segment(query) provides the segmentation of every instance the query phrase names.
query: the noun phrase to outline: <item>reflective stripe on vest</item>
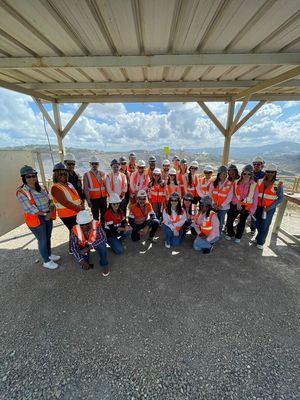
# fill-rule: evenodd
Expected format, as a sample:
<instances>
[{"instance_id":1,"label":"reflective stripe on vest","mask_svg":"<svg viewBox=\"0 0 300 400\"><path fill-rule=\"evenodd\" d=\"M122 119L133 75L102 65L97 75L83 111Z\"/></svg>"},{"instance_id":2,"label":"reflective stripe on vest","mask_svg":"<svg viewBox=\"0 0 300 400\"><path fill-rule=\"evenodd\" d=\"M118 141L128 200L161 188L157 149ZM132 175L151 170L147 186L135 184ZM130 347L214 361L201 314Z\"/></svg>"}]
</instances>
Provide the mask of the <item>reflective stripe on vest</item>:
<instances>
[{"instance_id":1,"label":"reflective stripe on vest","mask_svg":"<svg viewBox=\"0 0 300 400\"><path fill-rule=\"evenodd\" d=\"M98 227L100 224L100 222L95 220L92 220L92 229L90 229L88 238L87 240L85 236L82 227L78 224L74 226L73 226L72 230L78 239L80 246L85 247L87 243L88 244L90 245L96 241L97 235L97 231Z\"/></svg>"},{"instance_id":2,"label":"reflective stripe on vest","mask_svg":"<svg viewBox=\"0 0 300 400\"><path fill-rule=\"evenodd\" d=\"M221 186L221 188L220 189L219 184L215 187L214 188L212 192L213 203L218 204L216 205L221 205L225 202L226 198L227 198L232 186L229 181L226 180Z\"/></svg>"},{"instance_id":3,"label":"reflective stripe on vest","mask_svg":"<svg viewBox=\"0 0 300 400\"><path fill-rule=\"evenodd\" d=\"M166 188L167 194L169 197L172 193L176 193L180 194L181 192L179 185L175 185L172 187L170 183Z\"/></svg>"},{"instance_id":4,"label":"reflective stripe on vest","mask_svg":"<svg viewBox=\"0 0 300 400\"><path fill-rule=\"evenodd\" d=\"M176 215L175 220L172 215L172 211L171 210L171 215L168 214L169 219L172 224L174 224L180 221L183 215L183 210L181 215ZM176 227L174 228L178 231L183 227L179 226L181 227Z\"/></svg>"},{"instance_id":5,"label":"reflective stripe on vest","mask_svg":"<svg viewBox=\"0 0 300 400\"><path fill-rule=\"evenodd\" d=\"M200 191L205 195L207 194L211 183L212 183L212 179L207 179L204 177L200 179Z\"/></svg>"},{"instance_id":6,"label":"reflective stripe on vest","mask_svg":"<svg viewBox=\"0 0 300 400\"><path fill-rule=\"evenodd\" d=\"M59 183L56 183L52 186L61 190L68 201L76 205L76 206L80 206L81 204L81 200L76 190L73 186L72 184L68 183L68 186L63 185ZM61 218L66 218L77 215L77 211L72 210L67 208L57 201L55 197L53 195L53 200L54 204L56 207L58 216Z\"/></svg>"},{"instance_id":7,"label":"reflective stripe on vest","mask_svg":"<svg viewBox=\"0 0 300 400\"><path fill-rule=\"evenodd\" d=\"M215 213L216 212L210 211L210 213L209 217L205 219L204 223L200 226L200 230L202 234L207 235L209 235L211 233L212 229L212 218Z\"/></svg>"},{"instance_id":8,"label":"reflective stripe on vest","mask_svg":"<svg viewBox=\"0 0 300 400\"><path fill-rule=\"evenodd\" d=\"M277 192L277 188L282 185L282 182L279 182L276 186L273 181L267 188L265 188L264 183L265 183L264 178L258 181L259 190L258 199L258 206L267 207L271 206L277 199L278 197Z\"/></svg>"},{"instance_id":9,"label":"reflective stripe on vest","mask_svg":"<svg viewBox=\"0 0 300 400\"><path fill-rule=\"evenodd\" d=\"M196 195L197 197L197 190L196 190L198 183L198 176L196 175L195 174L193 178L192 176L192 183L191 185L193 186L187 186L187 192L192 194L194 198ZM189 185L188 180L188 176L187 179L187 185Z\"/></svg>"},{"instance_id":10,"label":"reflective stripe on vest","mask_svg":"<svg viewBox=\"0 0 300 400\"><path fill-rule=\"evenodd\" d=\"M160 203L163 202L165 195L165 191L164 187L159 186L161 185L154 184L151 189L150 194L150 202L152 203L156 203L156 202Z\"/></svg>"},{"instance_id":11,"label":"reflective stripe on vest","mask_svg":"<svg viewBox=\"0 0 300 400\"><path fill-rule=\"evenodd\" d=\"M24 218L26 223L28 227L34 228L39 226L40 224L40 220L37 214L31 214L24 212ZM30 205L35 205L35 202L31 192L23 188L21 188L17 190L16 195L20 192L21 193L27 197Z\"/></svg>"},{"instance_id":12,"label":"reflective stripe on vest","mask_svg":"<svg viewBox=\"0 0 300 400\"><path fill-rule=\"evenodd\" d=\"M253 181L252 181L249 186L247 197L241 200L241 195L239 187L239 184L235 183L235 196L242 206L245 206L246 210L250 210L252 206L255 190L257 183Z\"/></svg>"},{"instance_id":13,"label":"reflective stripe on vest","mask_svg":"<svg viewBox=\"0 0 300 400\"><path fill-rule=\"evenodd\" d=\"M147 176L144 171L143 174L139 174L137 171L133 173L133 182L135 186L137 185L138 177L138 175L143 176L143 179L142 186L139 187L142 188L140 187L145 188L146 188L147 182Z\"/></svg>"},{"instance_id":14,"label":"reflective stripe on vest","mask_svg":"<svg viewBox=\"0 0 300 400\"><path fill-rule=\"evenodd\" d=\"M107 197L107 193L105 183L105 178L103 178L100 174L100 183L94 173L90 171L89 171L85 173L85 174L87 178L89 195L90 199L95 199L105 197Z\"/></svg>"}]
</instances>

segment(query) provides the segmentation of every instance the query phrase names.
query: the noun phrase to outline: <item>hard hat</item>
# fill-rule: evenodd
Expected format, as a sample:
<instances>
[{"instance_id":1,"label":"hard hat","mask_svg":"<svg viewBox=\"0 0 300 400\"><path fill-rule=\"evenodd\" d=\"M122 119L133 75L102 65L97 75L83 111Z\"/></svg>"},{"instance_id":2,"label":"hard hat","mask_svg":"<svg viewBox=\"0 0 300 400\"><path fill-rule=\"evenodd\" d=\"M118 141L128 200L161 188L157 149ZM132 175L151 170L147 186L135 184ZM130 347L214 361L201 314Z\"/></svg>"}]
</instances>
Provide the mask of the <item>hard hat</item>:
<instances>
[{"instance_id":1,"label":"hard hat","mask_svg":"<svg viewBox=\"0 0 300 400\"><path fill-rule=\"evenodd\" d=\"M176 175L177 174L175 168L171 168L169 171L169 175Z\"/></svg>"},{"instance_id":2,"label":"hard hat","mask_svg":"<svg viewBox=\"0 0 300 400\"><path fill-rule=\"evenodd\" d=\"M66 153L68 154L65 154L64 159L64 161L76 161L75 158L74 154L70 153Z\"/></svg>"},{"instance_id":3,"label":"hard hat","mask_svg":"<svg viewBox=\"0 0 300 400\"><path fill-rule=\"evenodd\" d=\"M227 167L223 165L219 167L218 170L218 174L223 173L225 173L223 172L227 173Z\"/></svg>"},{"instance_id":4,"label":"hard hat","mask_svg":"<svg viewBox=\"0 0 300 400\"><path fill-rule=\"evenodd\" d=\"M21 176L29 174L37 174L37 171L32 168L31 166L25 165L20 169L20 174Z\"/></svg>"},{"instance_id":5,"label":"hard hat","mask_svg":"<svg viewBox=\"0 0 300 400\"><path fill-rule=\"evenodd\" d=\"M193 201L194 198L192 194L188 192L189 193L184 194L183 199L185 200L189 200Z\"/></svg>"},{"instance_id":6,"label":"hard hat","mask_svg":"<svg viewBox=\"0 0 300 400\"><path fill-rule=\"evenodd\" d=\"M264 163L264 159L260 156L256 156L252 161L252 163L257 162Z\"/></svg>"},{"instance_id":7,"label":"hard hat","mask_svg":"<svg viewBox=\"0 0 300 400\"><path fill-rule=\"evenodd\" d=\"M129 157L136 158L136 154L133 152L129 154Z\"/></svg>"},{"instance_id":8,"label":"hard hat","mask_svg":"<svg viewBox=\"0 0 300 400\"><path fill-rule=\"evenodd\" d=\"M182 160L181 158L180 164L187 164L187 159L183 158Z\"/></svg>"},{"instance_id":9,"label":"hard hat","mask_svg":"<svg viewBox=\"0 0 300 400\"><path fill-rule=\"evenodd\" d=\"M155 168L153 171L153 174L156 174L159 175L157 174L161 175L161 170L159 168Z\"/></svg>"},{"instance_id":10,"label":"hard hat","mask_svg":"<svg viewBox=\"0 0 300 400\"><path fill-rule=\"evenodd\" d=\"M238 170L236 165L232 164L231 163L228 167L228 171L231 170Z\"/></svg>"},{"instance_id":11,"label":"hard hat","mask_svg":"<svg viewBox=\"0 0 300 400\"><path fill-rule=\"evenodd\" d=\"M201 198L200 203L200 205L207 206L212 206L212 198L209 196L203 196L205 197Z\"/></svg>"},{"instance_id":12,"label":"hard hat","mask_svg":"<svg viewBox=\"0 0 300 400\"><path fill-rule=\"evenodd\" d=\"M270 163L266 165L265 170L266 171L270 171L274 172L272 171L277 172L278 170L278 169L277 165L273 163Z\"/></svg>"},{"instance_id":13,"label":"hard hat","mask_svg":"<svg viewBox=\"0 0 300 400\"><path fill-rule=\"evenodd\" d=\"M176 155L174 155L174 158L173 156L172 161L180 161L180 158Z\"/></svg>"},{"instance_id":14,"label":"hard hat","mask_svg":"<svg viewBox=\"0 0 300 400\"><path fill-rule=\"evenodd\" d=\"M213 172L213 167L211 165L207 165L205 166L203 171L206 172Z\"/></svg>"},{"instance_id":15,"label":"hard hat","mask_svg":"<svg viewBox=\"0 0 300 400\"><path fill-rule=\"evenodd\" d=\"M156 162L156 157L152 155L150 156L148 161L151 162Z\"/></svg>"},{"instance_id":16,"label":"hard hat","mask_svg":"<svg viewBox=\"0 0 300 400\"><path fill-rule=\"evenodd\" d=\"M144 160L139 160L137 164L138 167L146 167L146 164Z\"/></svg>"},{"instance_id":17,"label":"hard hat","mask_svg":"<svg viewBox=\"0 0 300 400\"><path fill-rule=\"evenodd\" d=\"M60 162L60 163L55 164L53 168L53 172L59 170L67 170L65 165L64 164Z\"/></svg>"},{"instance_id":18,"label":"hard hat","mask_svg":"<svg viewBox=\"0 0 300 400\"><path fill-rule=\"evenodd\" d=\"M91 156L89 162L92 163L99 163L99 162L96 156Z\"/></svg>"},{"instance_id":19,"label":"hard hat","mask_svg":"<svg viewBox=\"0 0 300 400\"><path fill-rule=\"evenodd\" d=\"M165 159L162 164L164 166L170 166L170 161L167 159Z\"/></svg>"},{"instance_id":20,"label":"hard hat","mask_svg":"<svg viewBox=\"0 0 300 400\"><path fill-rule=\"evenodd\" d=\"M127 160L125 156L123 156L119 158L119 161L120 163L125 162L127 163Z\"/></svg>"},{"instance_id":21,"label":"hard hat","mask_svg":"<svg viewBox=\"0 0 300 400\"><path fill-rule=\"evenodd\" d=\"M191 162L190 167L200 168L199 167L199 163L196 161L192 161L192 164Z\"/></svg>"},{"instance_id":22,"label":"hard hat","mask_svg":"<svg viewBox=\"0 0 300 400\"><path fill-rule=\"evenodd\" d=\"M242 170L244 173L244 171L249 172L252 174L253 173L253 169L252 165L248 164L249 165L245 165Z\"/></svg>"},{"instance_id":23,"label":"hard hat","mask_svg":"<svg viewBox=\"0 0 300 400\"><path fill-rule=\"evenodd\" d=\"M180 200L179 194L175 192L174 192L170 195L170 199L176 200Z\"/></svg>"},{"instance_id":24,"label":"hard hat","mask_svg":"<svg viewBox=\"0 0 300 400\"><path fill-rule=\"evenodd\" d=\"M137 194L137 198L147 198L147 194L145 190L141 189L142 190L139 190Z\"/></svg>"},{"instance_id":25,"label":"hard hat","mask_svg":"<svg viewBox=\"0 0 300 400\"><path fill-rule=\"evenodd\" d=\"M115 164L119 165L120 164L118 160L117 159L113 159L110 164L111 166Z\"/></svg>"},{"instance_id":26,"label":"hard hat","mask_svg":"<svg viewBox=\"0 0 300 400\"><path fill-rule=\"evenodd\" d=\"M81 212L80 210L76 216L76 220L77 224L81 225L90 223L93 219L92 215L91 215L90 211L86 210L82 210Z\"/></svg>"},{"instance_id":27,"label":"hard hat","mask_svg":"<svg viewBox=\"0 0 300 400\"><path fill-rule=\"evenodd\" d=\"M113 203L121 203L121 201L120 196L116 193L111 193L111 195L109 197L108 201L110 204Z\"/></svg>"}]
</instances>

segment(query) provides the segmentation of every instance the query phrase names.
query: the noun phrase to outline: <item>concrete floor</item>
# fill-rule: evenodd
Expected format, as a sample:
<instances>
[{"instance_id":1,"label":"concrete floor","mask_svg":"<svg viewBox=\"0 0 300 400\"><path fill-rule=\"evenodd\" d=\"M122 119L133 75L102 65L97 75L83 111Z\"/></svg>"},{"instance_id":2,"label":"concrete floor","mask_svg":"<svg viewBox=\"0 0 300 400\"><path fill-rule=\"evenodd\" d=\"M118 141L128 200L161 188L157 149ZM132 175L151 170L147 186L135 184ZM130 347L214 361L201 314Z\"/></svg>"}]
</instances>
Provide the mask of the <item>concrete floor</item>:
<instances>
[{"instance_id":1,"label":"concrete floor","mask_svg":"<svg viewBox=\"0 0 300 400\"><path fill-rule=\"evenodd\" d=\"M118 257L109 253L111 274L107 279L101 276L99 266L90 271L82 271L67 253L67 233L64 227L56 226L53 233L54 253L63 256L57 271L44 270L36 261L38 254L35 242L25 225L0 238L1 312L0 399L20 399L163 399L300 399L299 326L299 276L300 254L293 244L288 245L281 239L272 238L270 246L262 252L248 244L249 234L245 235L240 246L223 240L216 245L212 254L205 256L192 250L189 236L180 248L166 250L161 239L152 246L147 243L135 244L128 240L126 254Z\"/></svg>"}]
</instances>

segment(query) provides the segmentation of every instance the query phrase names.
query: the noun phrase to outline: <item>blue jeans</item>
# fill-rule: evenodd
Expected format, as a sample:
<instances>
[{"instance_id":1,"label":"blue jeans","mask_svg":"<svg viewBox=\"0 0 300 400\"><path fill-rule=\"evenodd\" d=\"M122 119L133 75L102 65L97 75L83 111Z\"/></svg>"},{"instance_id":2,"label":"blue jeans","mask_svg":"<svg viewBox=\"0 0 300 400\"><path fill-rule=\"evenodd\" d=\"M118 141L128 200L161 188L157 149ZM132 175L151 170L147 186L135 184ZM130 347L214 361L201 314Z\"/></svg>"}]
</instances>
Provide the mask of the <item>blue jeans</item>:
<instances>
[{"instance_id":1,"label":"blue jeans","mask_svg":"<svg viewBox=\"0 0 300 400\"><path fill-rule=\"evenodd\" d=\"M150 228L149 237L152 238L154 237L157 229L159 225L159 223L158 219L154 218L153 218L141 224L135 224L134 222L130 221L130 225L131 225L133 229L131 235L131 237L133 241L137 241L140 240L140 236L139 231L145 227L145 226L149 226Z\"/></svg>"},{"instance_id":2,"label":"blue jeans","mask_svg":"<svg viewBox=\"0 0 300 400\"><path fill-rule=\"evenodd\" d=\"M202 238L197 238L195 239L193 244L193 248L198 251L205 249L210 249L214 243L215 243L219 240L219 236L216 237L210 241L208 241Z\"/></svg>"},{"instance_id":3,"label":"blue jeans","mask_svg":"<svg viewBox=\"0 0 300 400\"><path fill-rule=\"evenodd\" d=\"M50 261L49 255L50 257L51 253L51 236L53 225L53 221L51 220L45 220L45 216L39 216L40 224L38 227L30 228L31 232L33 233L36 238L38 242L38 247L39 251L44 263L46 263Z\"/></svg>"},{"instance_id":4,"label":"blue jeans","mask_svg":"<svg viewBox=\"0 0 300 400\"><path fill-rule=\"evenodd\" d=\"M120 237L114 236L110 236L112 237L107 236L107 242L108 244L111 248L114 253L118 255L122 254L124 251L122 240L128 237L128 231L127 233L123 233Z\"/></svg>"},{"instance_id":5,"label":"blue jeans","mask_svg":"<svg viewBox=\"0 0 300 400\"><path fill-rule=\"evenodd\" d=\"M176 246L180 245L183 239L183 230L182 228L179 232L179 236L177 237L175 237L173 232L168 226L164 225L163 226L164 233L165 239L165 241L172 246Z\"/></svg>"},{"instance_id":6,"label":"blue jeans","mask_svg":"<svg viewBox=\"0 0 300 400\"><path fill-rule=\"evenodd\" d=\"M221 237L223 227L226 214L227 214L228 210L218 210L217 213L220 225L219 229L220 237Z\"/></svg>"},{"instance_id":7,"label":"blue jeans","mask_svg":"<svg viewBox=\"0 0 300 400\"><path fill-rule=\"evenodd\" d=\"M106 243L102 244L98 245L100 246L95 247L95 249L97 252L99 256L99 265L102 267L104 267L108 265L107 254ZM90 255L90 251L87 252L87 253L83 255L84 260L88 262L89 262Z\"/></svg>"},{"instance_id":8,"label":"blue jeans","mask_svg":"<svg viewBox=\"0 0 300 400\"><path fill-rule=\"evenodd\" d=\"M256 238L258 246L259 245L264 245L265 242L267 237L270 225L272 221L273 216L275 212L276 208L272 209L269 211L267 213L266 219L262 219L263 207L258 206L256 212L255 211L256 225L257 233Z\"/></svg>"}]
</instances>

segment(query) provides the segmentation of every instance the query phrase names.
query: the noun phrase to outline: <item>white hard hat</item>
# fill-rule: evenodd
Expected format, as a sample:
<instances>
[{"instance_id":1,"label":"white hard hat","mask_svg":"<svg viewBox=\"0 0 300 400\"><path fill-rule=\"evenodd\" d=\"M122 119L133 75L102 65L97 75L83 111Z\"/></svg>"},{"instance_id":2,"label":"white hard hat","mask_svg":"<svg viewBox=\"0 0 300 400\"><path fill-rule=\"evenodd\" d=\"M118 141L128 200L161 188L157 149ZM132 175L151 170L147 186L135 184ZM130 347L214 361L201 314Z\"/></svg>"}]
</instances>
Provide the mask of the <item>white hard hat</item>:
<instances>
[{"instance_id":1,"label":"white hard hat","mask_svg":"<svg viewBox=\"0 0 300 400\"><path fill-rule=\"evenodd\" d=\"M265 171L276 171L277 173L278 169L277 165L273 163L270 163L265 166Z\"/></svg>"},{"instance_id":2,"label":"white hard hat","mask_svg":"<svg viewBox=\"0 0 300 400\"><path fill-rule=\"evenodd\" d=\"M70 153L66 153L68 154L65 154L64 159L64 161L76 161L75 158L74 154Z\"/></svg>"},{"instance_id":3,"label":"white hard hat","mask_svg":"<svg viewBox=\"0 0 300 400\"><path fill-rule=\"evenodd\" d=\"M138 167L146 167L146 164L144 160L139 160L137 164Z\"/></svg>"},{"instance_id":4,"label":"white hard hat","mask_svg":"<svg viewBox=\"0 0 300 400\"><path fill-rule=\"evenodd\" d=\"M98 163L99 162L96 156L91 156L89 161L92 163Z\"/></svg>"},{"instance_id":5,"label":"white hard hat","mask_svg":"<svg viewBox=\"0 0 300 400\"><path fill-rule=\"evenodd\" d=\"M170 167L170 161L167 159L165 159L162 164L164 166L165 166L169 165Z\"/></svg>"},{"instance_id":6,"label":"white hard hat","mask_svg":"<svg viewBox=\"0 0 300 400\"><path fill-rule=\"evenodd\" d=\"M147 194L145 190L142 189L138 191L137 196L138 198L145 197L146 199L147 195Z\"/></svg>"},{"instance_id":7,"label":"white hard hat","mask_svg":"<svg viewBox=\"0 0 300 400\"><path fill-rule=\"evenodd\" d=\"M79 211L76 217L76 220L77 224L83 225L81 224L86 224L90 223L93 219L92 215L91 215L90 211L86 210L82 210L84 211Z\"/></svg>"},{"instance_id":8,"label":"white hard hat","mask_svg":"<svg viewBox=\"0 0 300 400\"><path fill-rule=\"evenodd\" d=\"M203 170L205 172L213 172L213 167L210 165L206 165Z\"/></svg>"},{"instance_id":9,"label":"white hard hat","mask_svg":"<svg viewBox=\"0 0 300 400\"><path fill-rule=\"evenodd\" d=\"M252 163L257 162L264 163L264 159L260 156L256 156L252 161Z\"/></svg>"},{"instance_id":10,"label":"white hard hat","mask_svg":"<svg viewBox=\"0 0 300 400\"><path fill-rule=\"evenodd\" d=\"M153 171L153 174L161 174L161 170L159 168L155 168Z\"/></svg>"},{"instance_id":11,"label":"white hard hat","mask_svg":"<svg viewBox=\"0 0 300 400\"><path fill-rule=\"evenodd\" d=\"M108 201L110 204L113 203L121 203L121 201L120 196L116 193L112 193L109 197Z\"/></svg>"},{"instance_id":12,"label":"white hard hat","mask_svg":"<svg viewBox=\"0 0 300 400\"><path fill-rule=\"evenodd\" d=\"M190 167L200 168L199 167L199 165L197 161L192 161L190 165Z\"/></svg>"},{"instance_id":13,"label":"white hard hat","mask_svg":"<svg viewBox=\"0 0 300 400\"><path fill-rule=\"evenodd\" d=\"M176 175L176 169L175 168L171 168L169 171L169 175Z\"/></svg>"}]
</instances>

